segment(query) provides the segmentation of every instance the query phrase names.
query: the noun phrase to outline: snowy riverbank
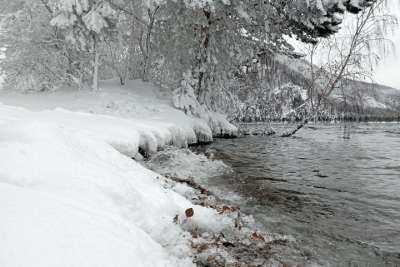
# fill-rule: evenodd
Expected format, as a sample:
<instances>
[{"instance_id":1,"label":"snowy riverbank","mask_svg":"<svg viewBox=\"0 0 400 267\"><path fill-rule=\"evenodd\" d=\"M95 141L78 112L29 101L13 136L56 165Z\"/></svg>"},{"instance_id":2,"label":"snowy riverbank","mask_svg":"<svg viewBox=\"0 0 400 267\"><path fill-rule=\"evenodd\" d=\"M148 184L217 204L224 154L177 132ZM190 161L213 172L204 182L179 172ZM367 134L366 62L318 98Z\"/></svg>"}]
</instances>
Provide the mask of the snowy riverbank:
<instances>
[{"instance_id":1,"label":"snowy riverbank","mask_svg":"<svg viewBox=\"0 0 400 267\"><path fill-rule=\"evenodd\" d=\"M197 118L185 115L182 111L173 108L172 97L170 90L161 88L139 81L130 81L126 86L121 87L117 81L110 80L101 83L101 88L98 92L89 89L81 90L67 88L52 92L26 93L3 91L0 90L0 103L7 105L23 107L33 111L45 111L57 109L65 109L69 111L75 111L103 115L109 115L115 117L127 119L139 126L137 129L144 130L143 126L155 126L158 130L165 132L161 141L174 142L174 145L181 145L212 141L213 136L225 135L230 136L234 136L238 133L236 127L228 122L223 115L214 113L202 114L202 119Z\"/></svg>"},{"instance_id":2,"label":"snowy riverbank","mask_svg":"<svg viewBox=\"0 0 400 267\"><path fill-rule=\"evenodd\" d=\"M233 227L232 220L223 217L214 209L192 204L189 200L172 190L164 178L131 159L139 157L139 147L151 153L168 144L183 146L200 141L212 141L212 130L205 121L188 117L181 112L172 108L161 92L145 84L136 83L134 88L118 88L106 83L100 92L66 90L52 93L21 94L1 92L0 100L0 179L0 266L192 266L193 257L190 234L172 219L177 216L184 219L186 209L193 208L194 216L185 220L199 228L217 232L226 227ZM236 131L232 125L227 131Z\"/></svg>"}]
</instances>

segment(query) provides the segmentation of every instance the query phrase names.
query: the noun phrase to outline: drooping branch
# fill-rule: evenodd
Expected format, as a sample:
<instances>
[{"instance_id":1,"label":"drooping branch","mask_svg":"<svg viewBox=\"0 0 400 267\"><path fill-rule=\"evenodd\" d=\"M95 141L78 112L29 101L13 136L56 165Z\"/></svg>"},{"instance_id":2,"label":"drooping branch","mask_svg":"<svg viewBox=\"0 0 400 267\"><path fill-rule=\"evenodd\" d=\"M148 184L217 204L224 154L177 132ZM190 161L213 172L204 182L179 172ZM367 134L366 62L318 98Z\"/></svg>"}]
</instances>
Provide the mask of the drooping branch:
<instances>
[{"instance_id":1,"label":"drooping branch","mask_svg":"<svg viewBox=\"0 0 400 267\"><path fill-rule=\"evenodd\" d=\"M380 0L376 1L367 1L366 5L368 8L364 10L358 10L354 9L351 11L364 12L357 18L355 32L352 34L349 47L345 55L340 49L339 54L340 63L332 73L329 69L328 74L329 78L326 89L317 94L317 101L314 107L313 97L309 97L306 101L311 101L313 107L312 109L313 113L318 110L321 104L321 100L327 101L329 96L332 94L337 87L339 82L346 78L345 73L351 65L352 58L358 53L358 51L363 44L370 41L369 39L365 40L364 36L368 34L368 26L374 16L376 9L380 7L383 4L384 0ZM283 137L291 137L307 124L309 120L311 120L314 114L310 114L305 120L294 129L281 135ZM311 78L313 81L310 83L314 86L316 78L312 72ZM311 56L312 58L315 52L313 49ZM310 70L313 72L313 68Z\"/></svg>"},{"instance_id":2,"label":"drooping branch","mask_svg":"<svg viewBox=\"0 0 400 267\"><path fill-rule=\"evenodd\" d=\"M51 15L53 15L54 12L53 11L50 7L47 1L46 3L46 0L40 0L43 5L49 13Z\"/></svg>"},{"instance_id":3,"label":"drooping branch","mask_svg":"<svg viewBox=\"0 0 400 267\"><path fill-rule=\"evenodd\" d=\"M308 122L308 120L307 119L302 122L302 123L297 125L297 127L281 134L280 136L283 137L290 137L297 133L297 132L305 126Z\"/></svg>"}]
</instances>

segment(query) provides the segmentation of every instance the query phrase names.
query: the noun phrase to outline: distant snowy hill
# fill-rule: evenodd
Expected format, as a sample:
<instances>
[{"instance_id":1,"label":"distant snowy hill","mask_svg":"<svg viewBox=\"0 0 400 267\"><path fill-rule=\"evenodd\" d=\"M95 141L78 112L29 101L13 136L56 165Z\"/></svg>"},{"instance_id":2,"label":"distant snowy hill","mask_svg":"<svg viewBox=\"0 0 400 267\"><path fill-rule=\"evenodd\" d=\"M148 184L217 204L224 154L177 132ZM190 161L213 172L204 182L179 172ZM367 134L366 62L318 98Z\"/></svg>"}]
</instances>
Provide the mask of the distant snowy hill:
<instances>
[{"instance_id":1,"label":"distant snowy hill","mask_svg":"<svg viewBox=\"0 0 400 267\"><path fill-rule=\"evenodd\" d=\"M296 58L280 55L264 61L247 66L242 76L238 75L237 79L232 82L231 92L238 98L240 105L231 117L240 121L259 121L300 120L311 111L311 104L306 102L308 98L308 90L313 79L311 72L311 64L303 58ZM400 90L380 84L346 79L339 83L340 87L333 91L328 98L322 101L318 115L320 119L329 119L341 117L349 120L356 119L379 120L397 120L400 112ZM320 90L325 90L331 74L321 71L314 83L314 87ZM319 71L318 67L314 66L315 73Z\"/></svg>"},{"instance_id":2,"label":"distant snowy hill","mask_svg":"<svg viewBox=\"0 0 400 267\"><path fill-rule=\"evenodd\" d=\"M396 112L400 111L400 90L395 88L376 83L371 83L363 81L347 80L343 84L343 88L335 90L330 97L331 101L335 102L338 106L343 105L344 102L352 108L356 105L364 111L367 111L372 113L383 112ZM311 79L310 68L310 63L303 59L294 59L281 56L277 57L277 61L283 81L290 82L303 87L307 87L307 81Z\"/></svg>"}]
</instances>

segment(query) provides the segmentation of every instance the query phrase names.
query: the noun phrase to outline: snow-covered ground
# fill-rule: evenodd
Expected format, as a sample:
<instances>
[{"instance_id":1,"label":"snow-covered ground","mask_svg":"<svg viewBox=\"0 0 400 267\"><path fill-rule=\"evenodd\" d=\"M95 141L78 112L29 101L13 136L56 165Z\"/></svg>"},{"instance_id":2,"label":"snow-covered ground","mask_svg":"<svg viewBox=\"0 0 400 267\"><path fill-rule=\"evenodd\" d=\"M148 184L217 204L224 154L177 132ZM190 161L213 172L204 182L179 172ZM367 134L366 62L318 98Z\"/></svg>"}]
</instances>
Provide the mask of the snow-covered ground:
<instances>
[{"instance_id":1,"label":"snow-covered ground","mask_svg":"<svg viewBox=\"0 0 400 267\"><path fill-rule=\"evenodd\" d=\"M172 108L167 95L148 85L136 82L125 88L119 88L108 81L100 92L66 90L46 93L26 94L0 92L0 266L182 266L192 266L190 234L172 220L177 215L185 219L185 209L194 208L194 216L183 221L198 228L218 231L225 227L232 227L232 221L223 217L212 209L194 205L181 195L175 192L164 178L131 159L139 156L138 151L139 146L151 153L168 144L181 146L198 141L210 141L212 130L205 121L187 116L181 112ZM235 131L233 125L229 130Z\"/></svg>"},{"instance_id":2,"label":"snow-covered ground","mask_svg":"<svg viewBox=\"0 0 400 267\"><path fill-rule=\"evenodd\" d=\"M18 92L0 91L0 103L10 105L21 106L36 111L63 108L72 111L77 111L98 114L110 115L125 118L132 120L151 121L152 124L157 123L167 124L175 130L180 131L179 136L185 136L187 143L206 142L212 140L212 135L218 135L221 133L229 135L235 135L237 130L234 126L228 123L223 115L219 114L215 114L207 120L186 116L183 112L172 107L172 96L170 90L161 88L139 81L130 81L126 86L121 87L117 81L102 81L100 91L84 90L79 90L67 88L53 92L33 93L27 93L23 94Z\"/></svg>"}]
</instances>

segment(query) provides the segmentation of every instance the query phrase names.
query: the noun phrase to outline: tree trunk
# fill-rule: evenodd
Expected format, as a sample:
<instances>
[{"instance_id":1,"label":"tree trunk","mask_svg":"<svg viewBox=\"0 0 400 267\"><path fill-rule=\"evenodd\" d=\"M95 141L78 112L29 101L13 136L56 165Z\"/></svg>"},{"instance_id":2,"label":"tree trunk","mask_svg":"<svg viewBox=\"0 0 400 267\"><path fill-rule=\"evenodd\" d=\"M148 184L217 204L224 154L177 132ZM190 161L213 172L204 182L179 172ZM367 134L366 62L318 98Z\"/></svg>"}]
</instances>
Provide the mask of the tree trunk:
<instances>
[{"instance_id":1,"label":"tree trunk","mask_svg":"<svg viewBox=\"0 0 400 267\"><path fill-rule=\"evenodd\" d=\"M144 57L144 63L142 77L143 81L149 81L149 73L151 57L151 43L152 33L155 21L157 11L159 10L159 6L157 6L153 12L149 9L147 11L149 18L149 23L147 26L147 31L145 41L145 48L141 46L142 53Z\"/></svg>"},{"instance_id":2,"label":"tree trunk","mask_svg":"<svg viewBox=\"0 0 400 267\"><path fill-rule=\"evenodd\" d=\"M201 26L201 34L203 38L201 45L200 57L198 62L199 66L198 83L197 93L198 101L203 104L205 104L205 94L204 90L206 75L206 70L204 70L204 66L207 62L208 52L210 37L211 16L211 12L206 10L202 10L207 20L207 26Z\"/></svg>"},{"instance_id":3,"label":"tree trunk","mask_svg":"<svg viewBox=\"0 0 400 267\"><path fill-rule=\"evenodd\" d=\"M99 61L100 53L99 53L97 45L97 42L95 42L94 49L95 53L94 66L93 79L92 88L93 90L97 90L99 89L98 84L98 79Z\"/></svg>"}]
</instances>

